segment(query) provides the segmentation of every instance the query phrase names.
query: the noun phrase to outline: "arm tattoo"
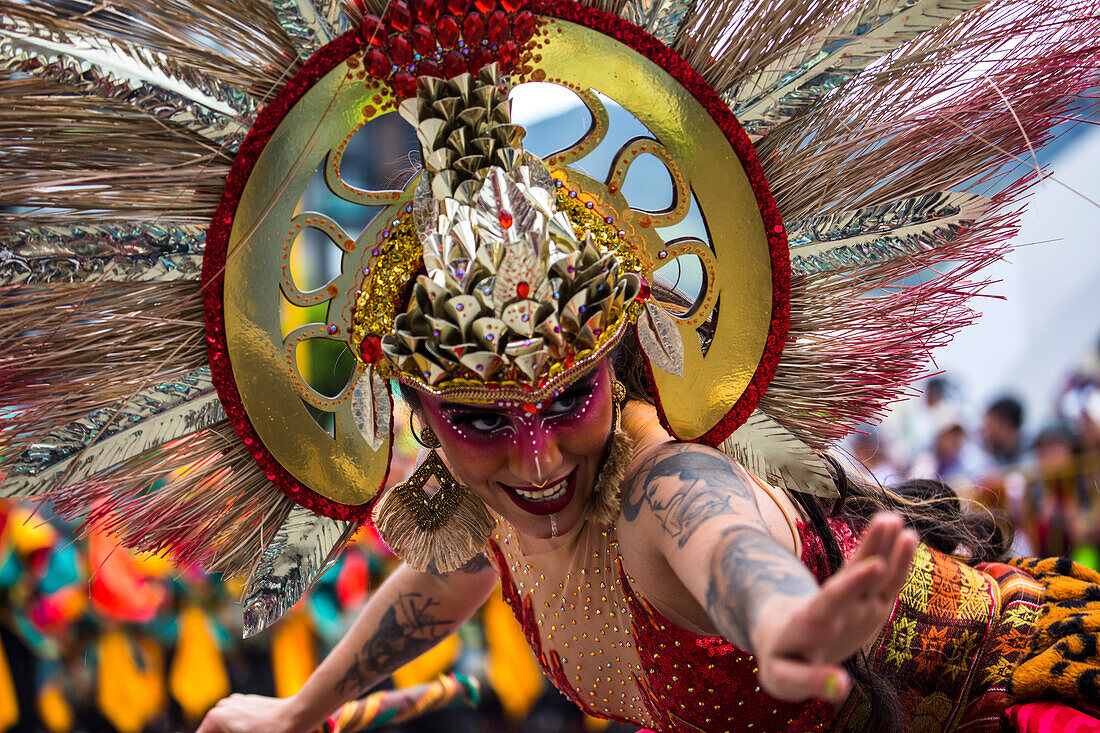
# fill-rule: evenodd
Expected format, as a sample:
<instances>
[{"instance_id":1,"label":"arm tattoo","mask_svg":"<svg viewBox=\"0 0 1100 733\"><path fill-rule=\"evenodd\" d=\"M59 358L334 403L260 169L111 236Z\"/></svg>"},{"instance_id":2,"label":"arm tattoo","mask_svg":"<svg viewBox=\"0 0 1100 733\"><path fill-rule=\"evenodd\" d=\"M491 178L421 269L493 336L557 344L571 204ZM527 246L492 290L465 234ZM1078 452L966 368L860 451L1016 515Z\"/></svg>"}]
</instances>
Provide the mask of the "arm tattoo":
<instances>
[{"instance_id":1,"label":"arm tattoo","mask_svg":"<svg viewBox=\"0 0 1100 733\"><path fill-rule=\"evenodd\" d=\"M429 649L450 633L454 625L454 619L440 619L436 614L439 602L420 593L401 593L394 605L386 610L372 636L368 638L343 677L336 683L335 691L345 697L358 696L401 665Z\"/></svg>"},{"instance_id":2,"label":"arm tattoo","mask_svg":"<svg viewBox=\"0 0 1100 733\"><path fill-rule=\"evenodd\" d=\"M662 452L646 460L632 478L625 494L622 512L626 521L633 521L639 516L643 503L647 504L666 533L678 541L678 547L684 547L701 525L713 517L731 514L753 516L758 513L754 497L749 488L732 470L727 460L708 451L678 446L674 453Z\"/></svg>"},{"instance_id":3,"label":"arm tattoo","mask_svg":"<svg viewBox=\"0 0 1100 733\"><path fill-rule=\"evenodd\" d=\"M432 575L438 577L446 577L453 573L457 574L474 575L478 574L492 565L486 555L479 553L472 558L464 565L449 573L440 572L436 566L434 558L429 561L427 572Z\"/></svg>"},{"instance_id":4,"label":"arm tattoo","mask_svg":"<svg viewBox=\"0 0 1100 733\"><path fill-rule=\"evenodd\" d=\"M816 582L807 569L767 534L751 527L737 527L726 530L716 546L706 600L708 614L726 638L749 652L750 632L754 628L761 602L776 595L793 598L812 596L818 589Z\"/></svg>"}]
</instances>

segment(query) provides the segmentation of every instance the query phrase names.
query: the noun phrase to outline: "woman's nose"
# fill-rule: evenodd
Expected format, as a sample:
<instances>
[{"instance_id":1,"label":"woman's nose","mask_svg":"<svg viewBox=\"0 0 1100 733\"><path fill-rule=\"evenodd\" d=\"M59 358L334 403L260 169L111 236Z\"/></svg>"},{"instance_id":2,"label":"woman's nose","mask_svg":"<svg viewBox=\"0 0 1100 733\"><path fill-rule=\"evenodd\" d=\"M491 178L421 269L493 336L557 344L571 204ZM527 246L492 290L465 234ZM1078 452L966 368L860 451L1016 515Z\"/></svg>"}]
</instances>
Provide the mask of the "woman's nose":
<instances>
[{"instance_id":1,"label":"woman's nose","mask_svg":"<svg viewBox=\"0 0 1100 733\"><path fill-rule=\"evenodd\" d=\"M512 450L511 463L511 470L516 476L525 480L531 485L540 485L548 480L558 477L563 458L553 431L544 424L540 416L520 420L517 429L517 439Z\"/></svg>"}]
</instances>

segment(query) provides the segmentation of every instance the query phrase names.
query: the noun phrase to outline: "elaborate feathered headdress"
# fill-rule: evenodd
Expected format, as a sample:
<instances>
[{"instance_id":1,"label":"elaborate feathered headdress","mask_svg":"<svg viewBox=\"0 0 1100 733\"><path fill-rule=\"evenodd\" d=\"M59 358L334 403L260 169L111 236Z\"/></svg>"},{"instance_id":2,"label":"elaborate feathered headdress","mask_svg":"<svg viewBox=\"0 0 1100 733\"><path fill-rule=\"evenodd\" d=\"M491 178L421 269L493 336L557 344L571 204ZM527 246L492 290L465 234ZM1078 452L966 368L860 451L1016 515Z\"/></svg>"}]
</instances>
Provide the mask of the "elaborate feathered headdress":
<instances>
[{"instance_id":1,"label":"elaborate feathered headdress","mask_svg":"<svg viewBox=\"0 0 1100 733\"><path fill-rule=\"evenodd\" d=\"M1096 70L1098 27L1094 3L948 0L696 2L685 0L422 0L360 5L329 0L126 0L81 8L36 1L6 3L0 18L0 207L0 299L0 447L5 476L0 495L48 498L64 513L114 529L129 545L247 578L247 631L257 631L294 603L369 512L388 473L392 407L388 378L466 399L538 402L599 358L621 337L639 338L661 419L674 436L722 447L754 471L787 488L827 494L831 485L819 455L857 424L873 419L921 373L931 350L974 316L964 303L982 286L973 277L1011 237L1026 182L1006 183L1002 166L1047 141ZM350 141L372 120L398 111L417 127L426 173L403 190L367 190L349 183L340 166ZM540 81L572 91L590 114L589 130L569 148L540 160L522 149L523 131L509 120L508 86ZM300 345L321 340L352 352L355 367L335 395L320 392L302 376ZM619 148L604 179L584 175L576 165L608 135L607 99L623 107L648 131ZM307 231L326 238L341 251L341 273L319 288L303 288L289 263ZM675 193L667 209L648 212L632 206L622 184L642 157L663 164ZM336 197L378 211L360 234L300 205L316 171ZM687 308L665 307L648 285L683 258L698 258L703 282ZM905 286L905 277L947 263L946 272L920 286ZM283 331L280 310L310 313L311 322ZM690 215L703 223L703 237L682 237L677 226Z\"/></svg>"}]
</instances>

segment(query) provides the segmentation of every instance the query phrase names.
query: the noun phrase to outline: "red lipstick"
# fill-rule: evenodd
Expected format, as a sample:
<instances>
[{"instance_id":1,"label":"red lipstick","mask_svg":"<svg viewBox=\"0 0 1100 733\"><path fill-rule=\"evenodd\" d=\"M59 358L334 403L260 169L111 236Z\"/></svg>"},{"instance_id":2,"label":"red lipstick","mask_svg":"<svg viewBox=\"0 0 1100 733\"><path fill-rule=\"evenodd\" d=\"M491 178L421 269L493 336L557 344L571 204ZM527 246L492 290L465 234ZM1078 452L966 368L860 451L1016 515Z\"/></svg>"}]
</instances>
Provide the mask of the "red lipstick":
<instances>
[{"instance_id":1,"label":"red lipstick","mask_svg":"<svg viewBox=\"0 0 1100 733\"><path fill-rule=\"evenodd\" d=\"M561 484L563 480L559 479L547 484L544 488L534 487L514 487L504 484L500 484L513 502L526 512L540 516L545 516L559 512L567 506L573 498L576 488L577 471L575 467L572 472L564 479L565 485L564 489L558 489L550 494L554 499L536 499L532 497L525 496L519 492L533 494L544 492Z\"/></svg>"}]
</instances>

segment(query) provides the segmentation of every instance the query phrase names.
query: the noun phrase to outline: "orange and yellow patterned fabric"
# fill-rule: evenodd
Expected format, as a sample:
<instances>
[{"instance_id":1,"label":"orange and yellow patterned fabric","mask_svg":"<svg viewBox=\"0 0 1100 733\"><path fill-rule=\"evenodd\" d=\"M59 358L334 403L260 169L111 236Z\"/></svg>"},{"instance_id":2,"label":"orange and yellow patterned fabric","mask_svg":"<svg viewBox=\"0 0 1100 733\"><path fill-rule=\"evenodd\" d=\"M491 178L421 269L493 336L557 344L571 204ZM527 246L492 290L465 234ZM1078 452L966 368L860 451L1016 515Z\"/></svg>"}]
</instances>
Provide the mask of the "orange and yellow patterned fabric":
<instances>
[{"instance_id":1,"label":"orange and yellow patterned fabric","mask_svg":"<svg viewBox=\"0 0 1100 733\"><path fill-rule=\"evenodd\" d=\"M875 669L889 679L910 719L910 733L949 731L1000 731L1009 698L1007 688L1011 675L1026 654L1045 595L1042 587L1023 572L1004 564L987 564L975 569L921 544L917 551L912 571L898 599L891 618L869 657ZM855 703L841 713L841 728L859 729L862 712Z\"/></svg>"}]
</instances>

